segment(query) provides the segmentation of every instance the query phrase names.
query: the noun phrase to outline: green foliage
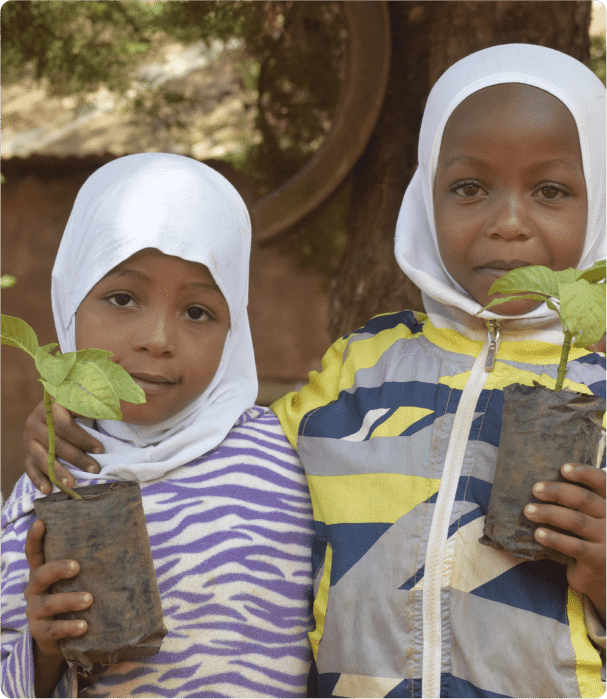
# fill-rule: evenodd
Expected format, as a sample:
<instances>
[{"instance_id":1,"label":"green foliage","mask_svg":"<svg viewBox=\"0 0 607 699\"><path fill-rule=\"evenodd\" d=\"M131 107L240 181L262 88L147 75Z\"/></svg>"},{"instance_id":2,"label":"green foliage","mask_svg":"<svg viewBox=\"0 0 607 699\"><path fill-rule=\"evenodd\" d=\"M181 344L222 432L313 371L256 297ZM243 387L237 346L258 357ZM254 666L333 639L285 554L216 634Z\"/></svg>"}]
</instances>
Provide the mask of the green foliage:
<instances>
[{"instance_id":1,"label":"green foliage","mask_svg":"<svg viewBox=\"0 0 607 699\"><path fill-rule=\"evenodd\" d=\"M76 359L75 353L60 354L54 356L44 349L40 347L36 349L34 356L35 365L44 383L54 387L58 387L63 383L74 366ZM53 391L49 391L53 396Z\"/></svg>"},{"instance_id":2,"label":"green foliage","mask_svg":"<svg viewBox=\"0 0 607 699\"><path fill-rule=\"evenodd\" d=\"M112 352L96 349L87 349L63 354L58 350L52 354L58 343L51 343L41 347L32 328L21 319L1 314L1 344L22 349L33 358L44 388L44 400L49 439L48 459L49 479L72 499L81 497L57 480L54 470L55 448L55 435L51 396L61 405L84 416L99 419L122 419L120 400L138 404L145 403L145 393L123 368L111 361Z\"/></svg>"},{"instance_id":3,"label":"green foliage","mask_svg":"<svg viewBox=\"0 0 607 699\"><path fill-rule=\"evenodd\" d=\"M575 346L586 347L599 341L605 333L606 326L605 317L606 306L605 285L597 283L605 280L605 261L603 260L587 270L581 271L571 268L556 272L545 266L530 266L512 270L504 275L491 286L489 293L515 294L492 300L484 309L490 308L517 298L528 298L542 301L559 314L564 330L576 338Z\"/></svg>"},{"instance_id":4,"label":"green foliage","mask_svg":"<svg viewBox=\"0 0 607 699\"><path fill-rule=\"evenodd\" d=\"M569 349L572 339L576 340L574 346L586 348L600 340L606 332L606 263L603 259L590 268L582 271L572 268L556 272L545 266L528 266L509 271L491 285L489 295L497 293L508 294L501 298L495 299L485 306L485 310L518 298L527 298L544 302L559 315L565 336L564 350L561 359L556 390L560 390L565 372Z\"/></svg>"},{"instance_id":5,"label":"green foliage","mask_svg":"<svg viewBox=\"0 0 607 699\"><path fill-rule=\"evenodd\" d=\"M31 327L21 319L2 315L2 324L1 337L2 344L19 348L28 353L33 358L45 390L66 408L86 417L101 419L122 419L120 400L140 404L145 402L145 394L124 369L110 359L112 353L104 350L88 349L62 354L58 350L54 355L50 352L56 347L56 343L40 347L35 333Z\"/></svg>"},{"instance_id":6,"label":"green foliage","mask_svg":"<svg viewBox=\"0 0 607 699\"><path fill-rule=\"evenodd\" d=\"M17 281L16 277L9 275L2 275L0 282L0 288L4 289L9 288L15 285Z\"/></svg>"},{"instance_id":7,"label":"green foliage","mask_svg":"<svg viewBox=\"0 0 607 699\"><path fill-rule=\"evenodd\" d=\"M30 326L21 319L3 315L2 313L1 320L1 344L14 347L21 349L34 357L39 346L36 334Z\"/></svg>"},{"instance_id":8,"label":"green foliage","mask_svg":"<svg viewBox=\"0 0 607 699\"><path fill-rule=\"evenodd\" d=\"M150 49L153 32L154 13L148 3L116 2L54 2L8 2L3 5L0 16L3 41L2 54L2 79L5 84L20 81L29 67L33 66L35 79L48 78L49 93L56 95L69 95L95 90L102 84L114 90L124 90L129 84L131 71L138 59Z\"/></svg>"}]
</instances>

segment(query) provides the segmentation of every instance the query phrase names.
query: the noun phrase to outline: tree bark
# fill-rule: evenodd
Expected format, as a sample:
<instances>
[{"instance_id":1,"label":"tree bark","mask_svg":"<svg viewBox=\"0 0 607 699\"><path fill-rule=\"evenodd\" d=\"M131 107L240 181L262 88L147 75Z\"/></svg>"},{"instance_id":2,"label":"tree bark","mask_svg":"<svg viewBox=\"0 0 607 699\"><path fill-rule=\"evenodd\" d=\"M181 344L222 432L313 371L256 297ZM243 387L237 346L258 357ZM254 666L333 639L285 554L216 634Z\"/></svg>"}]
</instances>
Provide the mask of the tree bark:
<instances>
[{"instance_id":1,"label":"tree bark","mask_svg":"<svg viewBox=\"0 0 607 699\"><path fill-rule=\"evenodd\" d=\"M384 104L369 144L353 171L352 203L348 221L349 237L339 272L330 285L330 334L336 338L362 325L374 315L406 309L423 310L420 292L398 267L394 258L393 246L396 221L404 192L415 170L417 159L417 140L425 101L432 85L449 66L470 53L494 45L517 42L538 44L560 50L588 64L591 2L563 1L538 2L525 0L496 2L459 0L428 2L411 0L389 2L392 28L392 51L390 75Z\"/></svg>"}]
</instances>

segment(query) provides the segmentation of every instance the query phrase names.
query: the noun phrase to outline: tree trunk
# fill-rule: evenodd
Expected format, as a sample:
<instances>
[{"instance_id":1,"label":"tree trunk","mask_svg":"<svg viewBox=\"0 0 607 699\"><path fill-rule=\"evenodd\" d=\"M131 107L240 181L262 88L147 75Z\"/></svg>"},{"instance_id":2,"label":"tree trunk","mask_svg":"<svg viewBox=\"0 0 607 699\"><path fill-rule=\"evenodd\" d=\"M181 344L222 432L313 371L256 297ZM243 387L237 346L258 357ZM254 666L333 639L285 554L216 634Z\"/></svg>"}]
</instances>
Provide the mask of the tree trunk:
<instances>
[{"instance_id":1,"label":"tree trunk","mask_svg":"<svg viewBox=\"0 0 607 699\"><path fill-rule=\"evenodd\" d=\"M354 168L352 202L348 222L349 238L339 272L332 282L330 296L330 333L334 339L362 325L376 314L406 309L423 310L419 291L397 266L393 250L394 232L402 197L416 167L418 134L426 98L432 85L449 66L470 53L494 45L517 42L543 45L565 52L588 64L591 3L570 1L537 2L524 0L495 2L477 1L411 2L390 2L393 44L390 76L385 100L375 130L363 155Z\"/></svg>"}]
</instances>

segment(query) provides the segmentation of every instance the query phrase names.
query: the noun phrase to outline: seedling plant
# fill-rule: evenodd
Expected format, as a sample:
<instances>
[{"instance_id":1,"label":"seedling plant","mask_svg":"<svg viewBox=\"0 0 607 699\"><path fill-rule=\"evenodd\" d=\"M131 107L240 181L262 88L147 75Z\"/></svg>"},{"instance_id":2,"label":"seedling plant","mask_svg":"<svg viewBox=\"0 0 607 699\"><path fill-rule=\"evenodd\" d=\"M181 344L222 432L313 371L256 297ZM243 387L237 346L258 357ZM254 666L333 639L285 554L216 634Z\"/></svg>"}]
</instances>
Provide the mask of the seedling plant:
<instances>
[{"instance_id":1,"label":"seedling plant","mask_svg":"<svg viewBox=\"0 0 607 699\"><path fill-rule=\"evenodd\" d=\"M563 388L571 346L588 348L603 337L606 328L605 261L601 260L587 270L570 269L554 271L544 266L528 266L509 271L491 285L489 294L502 293L503 297L492 300L485 308L492 308L515 299L526 298L544 302L557 313L561 322L564 337L554 389L534 381L532 386L515 383L503 388L504 407L495 473L481 543L510 553L518 559L532 561L549 558L565 565L574 560L561 552L547 548L535 540L534 533L539 525L528 520L523 513L526 504L534 499L532 487L535 482L564 480L559 472L564 462L597 463L600 457L602 428L599 419L605 408L604 398Z\"/></svg>"},{"instance_id":2,"label":"seedling plant","mask_svg":"<svg viewBox=\"0 0 607 699\"><path fill-rule=\"evenodd\" d=\"M606 331L606 261L601 260L588 269L582 271L572 268L556 272L545 266L528 266L509 271L492 284L488 294L502 293L507 295L493 300L483 308L488 309L515 299L528 298L545 302L549 308L557 312L562 324L564 339L554 391L558 392L562 390L571 346L587 348L601 339Z\"/></svg>"},{"instance_id":3,"label":"seedling plant","mask_svg":"<svg viewBox=\"0 0 607 699\"><path fill-rule=\"evenodd\" d=\"M58 480L54 472L55 450L55 430L52 409L54 401L82 416L97 419L122 419L120 400L138 404L145 403L145 393L122 367L110 360L112 352L99 349L85 349L62 354L55 342L40 347L35 331L22 319L1 314L1 344L21 349L33 358L44 392L44 401L49 438L48 459L49 478L51 482L73 499L80 499L79 495ZM16 278L3 274L0 285L3 289L14 285Z\"/></svg>"}]
</instances>

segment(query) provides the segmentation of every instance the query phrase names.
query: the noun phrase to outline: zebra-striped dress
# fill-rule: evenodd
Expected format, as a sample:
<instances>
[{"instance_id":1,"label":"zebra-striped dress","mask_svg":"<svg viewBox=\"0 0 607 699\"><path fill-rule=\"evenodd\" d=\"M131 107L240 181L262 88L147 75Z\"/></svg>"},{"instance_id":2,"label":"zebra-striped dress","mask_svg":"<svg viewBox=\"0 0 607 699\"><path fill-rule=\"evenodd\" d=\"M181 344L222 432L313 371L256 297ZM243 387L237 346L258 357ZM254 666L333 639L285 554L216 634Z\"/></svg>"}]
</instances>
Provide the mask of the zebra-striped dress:
<instances>
[{"instance_id":1,"label":"zebra-striped dress","mask_svg":"<svg viewBox=\"0 0 607 699\"><path fill-rule=\"evenodd\" d=\"M142 662L124 662L108 667L93 683L81 688L79 696L142 697L270 697L305 696L310 657L308 636L311 614L311 508L305 475L274 414L257 406L245 412L220 446L200 458L169 473L165 478L140 484L167 632L159 653ZM2 693L9 697L34 697L32 640L27 627L24 593L29 571L23 551L27 531L35 519L32 500L41 496L25 476L21 478L2 511ZM54 696L78 696L75 671L68 670L55 689Z\"/></svg>"}]
</instances>

